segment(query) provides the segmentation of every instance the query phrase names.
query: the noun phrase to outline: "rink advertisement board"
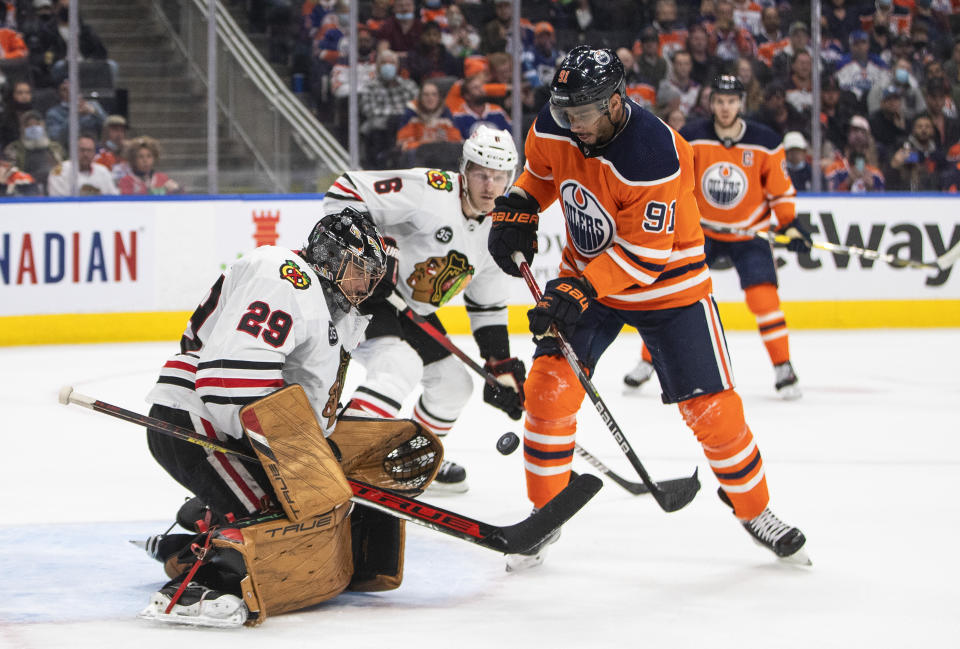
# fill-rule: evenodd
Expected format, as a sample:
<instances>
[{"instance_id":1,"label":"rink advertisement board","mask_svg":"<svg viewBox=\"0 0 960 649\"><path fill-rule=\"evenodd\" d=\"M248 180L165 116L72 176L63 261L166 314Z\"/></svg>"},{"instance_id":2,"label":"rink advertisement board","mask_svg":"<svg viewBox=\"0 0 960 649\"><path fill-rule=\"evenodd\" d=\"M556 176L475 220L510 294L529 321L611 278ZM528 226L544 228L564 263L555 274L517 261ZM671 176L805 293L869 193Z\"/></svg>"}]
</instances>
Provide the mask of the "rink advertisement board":
<instances>
[{"instance_id":1,"label":"rink advertisement board","mask_svg":"<svg viewBox=\"0 0 960 649\"><path fill-rule=\"evenodd\" d=\"M263 244L298 249L321 213L319 196L274 196L18 200L4 203L0 224L0 344L12 344L177 338L191 312L221 272L246 251ZM779 248L775 252L784 307L792 328L960 326L960 281L952 269L941 271L891 268L888 264L817 250L801 256ZM816 239L849 246L859 246L906 258L931 261L960 240L960 199L941 196L893 196L861 198L815 195L798 199L798 211ZM556 274L565 235L564 216L556 203L541 217L539 253L532 268L541 284ZM728 328L756 327L744 305L736 272L722 264L712 271L715 292ZM525 306L532 302L524 282L513 279L510 296L512 329L523 331ZM460 299L441 314L452 331L468 331Z\"/></svg>"}]
</instances>

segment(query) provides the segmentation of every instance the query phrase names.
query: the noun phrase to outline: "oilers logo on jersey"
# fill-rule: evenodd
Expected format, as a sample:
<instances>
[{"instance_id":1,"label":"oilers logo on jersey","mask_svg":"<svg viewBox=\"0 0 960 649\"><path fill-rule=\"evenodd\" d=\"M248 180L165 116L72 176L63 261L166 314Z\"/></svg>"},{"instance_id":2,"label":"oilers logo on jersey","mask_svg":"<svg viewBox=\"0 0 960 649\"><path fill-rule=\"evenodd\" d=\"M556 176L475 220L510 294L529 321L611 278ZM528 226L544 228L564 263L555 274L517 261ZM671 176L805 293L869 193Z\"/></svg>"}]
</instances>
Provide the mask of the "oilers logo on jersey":
<instances>
[{"instance_id":1,"label":"oilers logo on jersey","mask_svg":"<svg viewBox=\"0 0 960 649\"><path fill-rule=\"evenodd\" d=\"M614 221L594 195L576 181L568 180L561 185L560 198L572 243L580 254L591 256L596 255L609 246L615 231Z\"/></svg>"},{"instance_id":2,"label":"oilers logo on jersey","mask_svg":"<svg viewBox=\"0 0 960 649\"><path fill-rule=\"evenodd\" d=\"M737 165L726 162L718 162L708 167L703 173L701 180L701 189L703 196L710 205L719 209L731 209L737 206L747 194L748 182L746 175Z\"/></svg>"}]
</instances>

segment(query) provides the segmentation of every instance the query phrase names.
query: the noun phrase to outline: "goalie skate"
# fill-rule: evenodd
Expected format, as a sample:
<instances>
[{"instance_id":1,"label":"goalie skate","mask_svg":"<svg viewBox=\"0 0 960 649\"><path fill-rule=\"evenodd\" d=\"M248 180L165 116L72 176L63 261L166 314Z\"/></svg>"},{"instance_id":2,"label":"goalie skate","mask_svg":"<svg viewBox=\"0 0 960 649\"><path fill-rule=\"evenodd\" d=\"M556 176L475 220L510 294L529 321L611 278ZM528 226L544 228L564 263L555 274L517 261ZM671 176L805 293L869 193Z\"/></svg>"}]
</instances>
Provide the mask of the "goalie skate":
<instances>
[{"instance_id":1,"label":"goalie skate","mask_svg":"<svg viewBox=\"0 0 960 649\"><path fill-rule=\"evenodd\" d=\"M802 393L798 384L798 379L789 360L785 362L774 366L775 374L775 388L779 397L785 400L795 400L801 398Z\"/></svg>"},{"instance_id":2,"label":"goalie skate","mask_svg":"<svg viewBox=\"0 0 960 649\"><path fill-rule=\"evenodd\" d=\"M180 584L174 584L166 586L152 596L149 605L137 616L142 619L163 623L205 627L232 628L242 626L248 617L248 610L243 601L237 596L212 590L195 582L190 582L170 611L166 612Z\"/></svg>"},{"instance_id":3,"label":"goalie skate","mask_svg":"<svg viewBox=\"0 0 960 649\"><path fill-rule=\"evenodd\" d=\"M654 372L654 368L652 364L642 359L641 359L635 368L626 374L623 379L624 383L631 388L638 388L650 380Z\"/></svg>"},{"instance_id":4,"label":"goalie skate","mask_svg":"<svg viewBox=\"0 0 960 649\"><path fill-rule=\"evenodd\" d=\"M443 460L440 468L434 480L427 488L425 492L428 495L452 495L464 493L469 490L469 486L466 480L466 470L461 466L453 462L447 460Z\"/></svg>"}]
</instances>

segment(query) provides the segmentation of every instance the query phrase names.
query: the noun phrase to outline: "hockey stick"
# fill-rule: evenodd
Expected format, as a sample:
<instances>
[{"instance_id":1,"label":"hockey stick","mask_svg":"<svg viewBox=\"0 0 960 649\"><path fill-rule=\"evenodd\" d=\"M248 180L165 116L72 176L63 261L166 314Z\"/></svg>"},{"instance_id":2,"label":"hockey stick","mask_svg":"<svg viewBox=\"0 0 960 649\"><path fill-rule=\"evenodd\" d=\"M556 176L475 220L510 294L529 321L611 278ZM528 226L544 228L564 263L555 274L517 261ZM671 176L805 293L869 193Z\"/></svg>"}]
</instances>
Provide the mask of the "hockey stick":
<instances>
[{"instance_id":1,"label":"hockey stick","mask_svg":"<svg viewBox=\"0 0 960 649\"><path fill-rule=\"evenodd\" d=\"M652 479L644 467L598 392L581 367L573 348L555 326L551 326L551 332L556 338L562 353L614 438L661 508L667 512L673 512L683 507L692 501L700 487L697 468L691 477L658 484ZM528 265L520 252L514 252L513 257L536 302L540 301L542 293Z\"/></svg>"},{"instance_id":2,"label":"hockey stick","mask_svg":"<svg viewBox=\"0 0 960 649\"><path fill-rule=\"evenodd\" d=\"M598 471L606 476L623 488L634 495L640 495L649 494L650 490L645 484L641 483L632 482L624 478L605 465L597 458L591 454L578 444L575 444L575 451ZM663 480L658 483L662 488L671 489L676 485L683 485L689 478L679 478L677 479Z\"/></svg>"},{"instance_id":3,"label":"hockey stick","mask_svg":"<svg viewBox=\"0 0 960 649\"><path fill-rule=\"evenodd\" d=\"M857 256L867 259L884 262L894 267L901 268L944 270L955 262L960 255L960 242L940 257L935 263L919 262L912 260L905 260L890 254L885 254L878 251L854 246L847 246L821 241L812 241L811 246L818 249L851 256ZM746 229L709 224L704 226L706 230L721 233L753 237L766 240L772 243L789 244L793 239L786 235L768 231L755 231ZM951 257L946 266L940 266L944 259Z\"/></svg>"},{"instance_id":4,"label":"hockey stick","mask_svg":"<svg viewBox=\"0 0 960 649\"><path fill-rule=\"evenodd\" d=\"M507 526L496 526L447 510L356 480L348 479L353 493L352 501L363 506L380 510L390 515L505 554L521 553L538 545L582 508L602 487L602 481L594 475L584 474L571 481L562 491L537 512L515 524ZM260 464L260 460L254 456L214 443L194 432L163 420L134 412L75 392L71 386L66 386L59 392L59 402L65 405L74 404L127 421L211 450L232 455L240 459Z\"/></svg>"},{"instance_id":5,"label":"hockey stick","mask_svg":"<svg viewBox=\"0 0 960 649\"><path fill-rule=\"evenodd\" d=\"M458 358L471 369L484 378L486 383L498 390L504 387L496 379L494 375L486 370L452 342L444 332L438 329L422 316L415 312L408 306L400 295L394 292L388 296L387 300L402 316L406 317L448 351Z\"/></svg>"},{"instance_id":6,"label":"hockey stick","mask_svg":"<svg viewBox=\"0 0 960 649\"><path fill-rule=\"evenodd\" d=\"M501 385L496 379L494 375L476 362L452 342L446 334L435 327L424 318L410 309L399 295L392 293L387 300L403 315L407 317L446 349L463 361L467 366L482 377L486 383L496 387ZM575 443L575 450L600 472L634 495L648 494L651 490L644 484L627 481L607 467L602 462L579 445ZM661 481L661 484L670 485L683 482L686 478Z\"/></svg>"}]
</instances>

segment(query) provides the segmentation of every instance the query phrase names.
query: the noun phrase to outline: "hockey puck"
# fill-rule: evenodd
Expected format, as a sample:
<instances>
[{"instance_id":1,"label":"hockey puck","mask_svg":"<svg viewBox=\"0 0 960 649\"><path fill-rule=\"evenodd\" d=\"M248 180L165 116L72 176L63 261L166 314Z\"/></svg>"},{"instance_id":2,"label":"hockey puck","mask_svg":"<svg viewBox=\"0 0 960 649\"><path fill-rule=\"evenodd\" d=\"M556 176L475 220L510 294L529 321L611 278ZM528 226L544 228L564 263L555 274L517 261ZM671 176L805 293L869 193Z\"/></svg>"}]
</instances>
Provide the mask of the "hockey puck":
<instances>
[{"instance_id":1,"label":"hockey puck","mask_svg":"<svg viewBox=\"0 0 960 649\"><path fill-rule=\"evenodd\" d=\"M509 455L517 449L520 443L519 437L514 432L506 432L498 440L496 446L499 453L503 455Z\"/></svg>"}]
</instances>

